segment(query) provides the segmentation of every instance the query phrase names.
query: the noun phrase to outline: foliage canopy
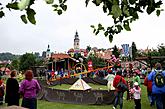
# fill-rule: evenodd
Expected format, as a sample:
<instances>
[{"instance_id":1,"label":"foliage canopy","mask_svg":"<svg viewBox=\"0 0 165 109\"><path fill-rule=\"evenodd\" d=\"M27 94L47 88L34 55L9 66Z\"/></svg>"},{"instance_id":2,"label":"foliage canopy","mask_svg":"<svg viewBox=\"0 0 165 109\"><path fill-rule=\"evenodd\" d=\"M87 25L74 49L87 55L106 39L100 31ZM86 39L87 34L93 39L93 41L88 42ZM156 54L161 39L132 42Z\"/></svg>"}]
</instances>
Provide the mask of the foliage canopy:
<instances>
[{"instance_id":1,"label":"foliage canopy","mask_svg":"<svg viewBox=\"0 0 165 109\"><path fill-rule=\"evenodd\" d=\"M110 42L112 42L113 38L114 35L119 33L123 30L131 31L130 23L139 19L139 13L147 12L149 15L155 11L156 11L156 15L159 16L162 10L163 11L160 6L163 4L162 1L163 0L85 0L86 6L91 2L97 6L103 7L102 8L104 13L108 14L106 15L112 18L114 22L113 24L108 26L109 27L105 27L100 24L98 24L98 26L91 25L92 29L93 27L93 32L96 36L100 31L103 31L105 36L108 37ZM28 22L28 21L33 24L36 24L35 15L36 14L35 10L30 7L37 2L39 1L35 0L11 0L11 2L7 2L9 3L4 5L5 4L0 3L0 18L1 18L6 15L5 14L3 10L4 8L8 8L10 10L16 10L25 11L25 14L21 15L20 17L25 24L29 23ZM54 8L54 11L57 12L58 15L60 15L65 11L67 10L67 6L66 4L67 0L45 0L46 3Z\"/></svg>"}]
</instances>

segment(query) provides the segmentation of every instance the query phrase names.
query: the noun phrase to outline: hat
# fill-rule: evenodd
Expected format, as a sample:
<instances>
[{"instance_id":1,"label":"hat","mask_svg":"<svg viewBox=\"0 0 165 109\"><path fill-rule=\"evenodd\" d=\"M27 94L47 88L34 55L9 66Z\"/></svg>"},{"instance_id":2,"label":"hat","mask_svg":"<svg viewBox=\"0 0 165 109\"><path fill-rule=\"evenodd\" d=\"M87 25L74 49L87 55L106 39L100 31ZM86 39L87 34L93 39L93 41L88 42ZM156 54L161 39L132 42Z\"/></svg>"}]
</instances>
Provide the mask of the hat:
<instances>
[{"instance_id":1,"label":"hat","mask_svg":"<svg viewBox=\"0 0 165 109\"><path fill-rule=\"evenodd\" d=\"M138 86L138 82L135 82L134 85L137 86Z\"/></svg>"}]
</instances>

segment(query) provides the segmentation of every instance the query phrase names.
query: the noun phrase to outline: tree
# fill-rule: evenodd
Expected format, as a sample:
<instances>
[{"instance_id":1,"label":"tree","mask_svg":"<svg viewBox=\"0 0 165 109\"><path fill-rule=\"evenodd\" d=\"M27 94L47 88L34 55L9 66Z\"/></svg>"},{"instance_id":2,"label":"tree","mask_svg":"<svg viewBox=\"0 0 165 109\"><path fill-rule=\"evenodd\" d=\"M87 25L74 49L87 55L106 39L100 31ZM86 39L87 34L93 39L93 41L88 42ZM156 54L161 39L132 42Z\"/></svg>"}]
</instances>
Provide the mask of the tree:
<instances>
[{"instance_id":1,"label":"tree","mask_svg":"<svg viewBox=\"0 0 165 109\"><path fill-rule=\"evenodd\" d=\"M87 45L86 51L89 53L91 50L90 44L88 47Z\"/></svg>"},{"instance_id":2,"label":"tree","mask_svg":"<svg viewBox=\"0 0 165 109\"><path fill-rule=\"evenodd\" d=\"M135 42L132 42L132 58L134 61L137 56L137 50Z\"/></svg>"},{"instance_id":3,"label":"tree","mask_svg":"<svg viewBox=\"0 0 165 109\"><path fill-rule=\"evenodd\" d=\"M113 49L112 54L115 55L116 58L119 58L120 53L116 45L113 47Z\"/></svg>"},{"instance_id":4,"label":"tree","mask_svg":"<svg viewBox=\"0 0 165 109\"><path fill-rule=\"evenodd\" d=\"M161 56L165 56L165 45L163 43L160 45L158 45L158 50Z\"/></svg>"},{"instance_id":5,"label":"tree","mask_svg":"<svg viewBox=\"0 0 165 109\"><path fill-rule=\"evenodd\" d=\"M10 65L12 69L19 70L19 65L20 65L19 63L19 59L14 59L11 63L11 65Z\"/></svg>"},{"instance_id":6,"label":"tree","mask_svg":"<svg viewBox=\"0 0 165 109\"><path fill-rule=\"evenodd\" d=\"M20 58L20 70L27 70L31 68L33 66L35 66L36 62L36 58L34 54L30 53L25 53L27 54L23 54Z\"/></svg>"},{"instance_id":7,"label":"tree","mask_svg":"<svg viewBox=\"0 0 165 109\"><path fill-rule=\"evenodd\" d=\"M11 53L7 52L5 53L0 53L0 59L1 61L6 60L12 60L17 59L21 56L17 55L15 55Z\"/></svg>"},{"instance_id":8,"label":"tree","mask_svg":"<svg viewBox=\"0 0 165 109\"><path fill-rule=\"evenodd\" d=\"M131 23L136 20L139 19L139 13L142 13L147 12L149 15L155 11L156 11L157 16L159 16L162 10L163 11L160 6L164 3L161 2L164 0L92 0L92 4L93 3L97 6L102 6L103 12L107 14L107 16L109 16L114 20L114 24L111 25L107 27L105 27L100 24L99 23L97 27L93 25L90 26L93 28L93 33L97 34L96 35L101 31L103 31L105 36L108 37L109 37L109 41L112 42L113 38L114 35L119 33L123 30L131 31L130 24ZM20 16L23 22L27 25L28 21L33 24L36 24L35 15L36 14L35 10L30 7L38 0L20 0L22 1L16 0L10 0L12 1L7 3L9 4L2 4L2 1L0 4L0 18L1 18L6 15L5 14L3 10L4 8L8 8L10 11L11 9L23 11L23 9L26 13ZM64 13L62 12L67 10L66 0L58 0L59 2L57 3L56 4L54 0L45 0L45 2L53 7L55 12L57 12L58 15L62 15L60 14ZM88 5L91 0L85 0L86 6L88 6Z\"/></svg>"},{"instance_id":9,"label":"tree","mask_svg":"<svg viewBox=\"0 0 165 109\"><path fill-rule=\"evenodd\" d=\"M85 59L84 64L85 64L87 68L88 65L87 64L89 60L92 60L93 66L94 69L102 67L105 67L106 65L106 63L104 59L100 58L99 58L94 54L90 54L86 60Z\"/></svg>"}]
</instances>

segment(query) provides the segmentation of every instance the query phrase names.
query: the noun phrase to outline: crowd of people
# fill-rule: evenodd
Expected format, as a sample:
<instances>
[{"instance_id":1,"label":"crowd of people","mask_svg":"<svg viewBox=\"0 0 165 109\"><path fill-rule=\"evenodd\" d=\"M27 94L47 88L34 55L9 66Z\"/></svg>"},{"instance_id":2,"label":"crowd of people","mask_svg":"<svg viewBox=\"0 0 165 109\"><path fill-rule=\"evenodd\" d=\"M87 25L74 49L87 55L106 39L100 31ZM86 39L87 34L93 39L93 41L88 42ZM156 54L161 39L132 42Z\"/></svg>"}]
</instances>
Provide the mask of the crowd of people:
<instances>
[{"instance_id":1,"label":"crowd of people","mask_svg":"<svg viewBox=\"0 0 165 109\"><path fill-rule=\"evenodd\" d=\"M30 109L37 109L37 94L41 88L37 80L33 79L33 71L31 70L27 70L25 73L25 79L23 80L19 83L16 78L17 72L18 71L13 70L12 72L11 70L10 76L7 80L6 82L6 86L5 84L1 78L0 76L0 103L2 106L4 100L6 104L7 102L7 106L13 106L13 105L17 106L21 105L19 103L20 98L22 98L22 101L21 106ZM3 99L4 97L5 99L5 100Z\"/></svg>"},{"instance_id":2,"label":"crowd of people","mask_svg":"<svg viewBox=\"0 0 165 109\"><path fill-rule=\"evenodd\" d=\"M159 63L158 62L155 66L155 68L151 70L150 68L147 68L146 72L149 74L145 75L144 84L147 88L147 94L150 106L152 107L152 106L156 105L156 108L159 109L165 109L165 70L163 70L161 64ZM132 98L134 99L135 109L141 109L141 92L142 94L141 87L141 83L140 76L138 72L134 73L133 82L133 87L130 87L129 81L126 82L125 78L122 75L122 71L118 71L117 70L116 75L113 80L113 86L115 89L115 99L113 109L116 109L118 104L120 107L120 109L124 108L123 107L123 95L125 91L130 92L126 94L130 96L128 97L131 98L131 94L133 96ZM125 88L124 86L128 87L126 88L128 89L124 90ZM121 87L121 83L123 84Z\"/></svg>"},{"instance_id":3,"label":"crowd of people","mask_svg":"<svg viewBox=\"0 0 165 109\"><path fill-rule=\"evenodd\" d=\"M149 104L151 107L155 105L156 105L157 109L165 109L165 70L163 70L161 64L157 63L153 69L150 68L140 69L139 68L130 70L127 69L115 68L97 70L94 72L89 73L91 74L87 74L84 76L91 77L99 77L107 80L108 91L113 90L115 90L114 93L115 98L113 106L113 109L116 109L119 104L120 109L124 108L123 107L123 98L124 92L127 92L127 100L132 99L134 100L135 108L136 109L141 109L141 93L142 93L141 89L142 85L141 82L141 78L144 78L144 85L146 86L148 99L149 100ZM7 79L6 84L6 86L1 77L0 78L0 105L2 105L4 100L8 106L15 105L20 106L19 101L22 96L22 101L21 106L26 108L33 109L37 109L37 97L36 99L37 94L41 88L37 80L33 79L33 71L28 69L25 73L25 79L20 82L16 80L17 71L13 70L10 74L10 78ZM59 75L63 77L68 75L68 72L62 70L59 72L55 72L55 74L51 74L51 72L49 76L47 73L49 80L52 76L56 76Z\"/></svg>"}]
</instances>

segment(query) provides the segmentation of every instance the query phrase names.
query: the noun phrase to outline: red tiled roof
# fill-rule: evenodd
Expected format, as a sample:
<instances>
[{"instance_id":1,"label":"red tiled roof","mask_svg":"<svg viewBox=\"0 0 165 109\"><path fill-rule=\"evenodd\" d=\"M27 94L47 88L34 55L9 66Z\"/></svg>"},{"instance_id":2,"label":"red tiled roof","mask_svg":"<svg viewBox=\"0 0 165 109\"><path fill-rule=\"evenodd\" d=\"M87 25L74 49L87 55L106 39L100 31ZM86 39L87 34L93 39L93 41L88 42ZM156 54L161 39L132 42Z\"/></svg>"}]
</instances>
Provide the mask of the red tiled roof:
<instances>
[{"instance_id":1,"label":"red tiled roof","mask_svg":"<svg viewBox=\"0 0 165 109\"><path fill-rule=\"evenodd\" d=\"M67 51L69 52L74 52L74 49L72 48Z\"/></svg>"},{"instance_id":2,"label":"red tiled roof","mask_svg":"<svg viewBox=\"0 0 165 109\"><path fill-rule=\"evenodd\" d=\"M6 68L6 70L5 67L1 67L0 70L3 71L5 70L7 72L10 72L10 69Z\"/></svg>"},{"instance_id":3,"label":"red tiled roof","mask_svg":"<svg viewBox=\"0 0 165 109\"><path fill-rule=\"evenodd\" d=\"M69 58L71 58L69 55L60 53L61 54L54 54L50 57L53 58L55 60L59 60Z\"/></svg>"}]
</instances>

